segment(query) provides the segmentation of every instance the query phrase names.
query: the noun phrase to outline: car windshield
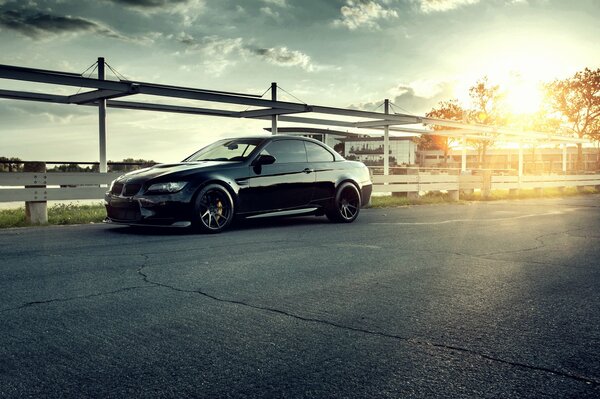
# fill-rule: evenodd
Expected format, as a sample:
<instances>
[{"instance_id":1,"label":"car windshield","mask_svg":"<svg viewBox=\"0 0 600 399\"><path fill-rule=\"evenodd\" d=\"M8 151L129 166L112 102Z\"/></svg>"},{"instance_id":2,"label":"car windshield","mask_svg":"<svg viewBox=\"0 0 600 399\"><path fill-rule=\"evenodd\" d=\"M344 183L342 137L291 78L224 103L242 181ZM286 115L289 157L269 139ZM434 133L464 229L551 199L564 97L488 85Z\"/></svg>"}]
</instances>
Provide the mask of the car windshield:
<instances>
[{"instance_id":1,"label":"car windshield","mask_svg":"<svg viewBox=\"0 0 600 399\"><path fill-rule=\"evenodd\" d=\"M210 161L242 161L246 160L263 140L259 138L253 139L244 138L246 139L231 139L218 141L200 150L183 161L185 162Z\"/></svg>"}]
</instances>

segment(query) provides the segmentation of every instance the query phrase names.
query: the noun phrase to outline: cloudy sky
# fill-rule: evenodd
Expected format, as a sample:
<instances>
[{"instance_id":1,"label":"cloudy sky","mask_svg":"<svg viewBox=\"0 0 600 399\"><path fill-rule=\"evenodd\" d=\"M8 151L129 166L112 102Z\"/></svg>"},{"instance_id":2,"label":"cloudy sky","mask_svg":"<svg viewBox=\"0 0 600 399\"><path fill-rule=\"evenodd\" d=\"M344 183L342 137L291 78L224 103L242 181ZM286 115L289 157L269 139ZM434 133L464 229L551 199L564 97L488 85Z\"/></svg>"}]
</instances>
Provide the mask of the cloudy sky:
<instances>
[{"instance_id":1,"label":"cloudy sky","mask_svg":"<svg viewBox=\"0 0 600 399\"><path fill-rule=\"evenodd\" d=\"M421 115L440 101L455 97L466 101L468 87L485 74L499 84L532 86L541 81L566 77L585 67L600 67L600 0L168 0L0 0L0 63L81 73L103 55L109 64L128 79L201 88L263 94L273 81L305 103L344 107L352 106L372 110L387 97L402 111ZM97 112L94 108L0 100L0 156L17 156L29 160L97 160ZM108 157L113 160L134 156L169 162L183 158L197 148L220 137L260 133L267 123L257 121L108 109ZM0 88L72 94L78 89L44 86L0 79ZM282 92L279 99L296 101Z\"/></svg>"}]
</instances>

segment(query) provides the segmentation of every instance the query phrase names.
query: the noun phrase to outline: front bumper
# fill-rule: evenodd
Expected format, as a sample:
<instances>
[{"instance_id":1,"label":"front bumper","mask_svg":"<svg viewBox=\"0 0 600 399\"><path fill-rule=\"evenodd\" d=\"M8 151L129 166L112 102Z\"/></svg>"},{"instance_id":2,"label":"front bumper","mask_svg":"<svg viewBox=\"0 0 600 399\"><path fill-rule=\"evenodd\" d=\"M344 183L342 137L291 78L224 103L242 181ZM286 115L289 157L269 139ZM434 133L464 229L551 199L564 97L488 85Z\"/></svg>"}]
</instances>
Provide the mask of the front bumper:
<instances>
[{"instance_id":1,"label":"front bumper","mask_svg":"<svg viewBox=\"0 0 600 399\"><path fill-rule=\"evenodd\" d=\"M106 193L104 202L107 213L107 222L120 224L133 225L185 227L191 225L192 208L189 202L184 199L180 193L165 195L141 196L124 197L109 193Z\"/></svg>"},{"instance_id":2,"label":"front bumper","mask_svg":"<svg viewBox=\"0 0 600 399\"><path fill-rule=\"evenodd\" d=\"M363 207L369 204L370 199L372 192L372 184L363 184L361 190L361 202L362 202L361 206Z\"/></svg>"}]
</instances>

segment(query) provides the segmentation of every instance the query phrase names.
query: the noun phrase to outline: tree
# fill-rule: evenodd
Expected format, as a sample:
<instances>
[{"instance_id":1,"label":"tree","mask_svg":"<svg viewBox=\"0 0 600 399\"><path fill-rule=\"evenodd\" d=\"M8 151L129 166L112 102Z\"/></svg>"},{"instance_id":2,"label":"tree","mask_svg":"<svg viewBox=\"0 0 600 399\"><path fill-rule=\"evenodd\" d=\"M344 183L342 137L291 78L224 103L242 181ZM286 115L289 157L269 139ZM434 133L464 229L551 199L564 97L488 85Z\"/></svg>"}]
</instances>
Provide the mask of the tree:
<instances>
[{"instance_id":1,"label":"tree","mask_svg":"<svg viewBox=\"0 0 600 399\"><path fill-rule=\"evenodd\" d=\"M341 155L343 156L345 151L345 142L342 141L334 145L333 149Z\"/></svg>"},{"instance_id":2,"label":"tree","mask_svg":"<svg viewBox=\"0 0 600 399\"><path fill-rule=\"evenodd\" d=\"M126 158L121 161L122 164L117 164L109 165L109 171L114 172L126 172L148 167L156 164L156 162L152 160L136 159L130 158Z\"/></svg>"},{"instance_id":3,"label":"tree","mask_svg":"<svg viewBox=\"0 0 600 399\"><path fill-rule=\"evenodd\" d=\"M473 107L467 113L467 120L472 123L477 123L486 125L497 126L506 125L507 121L506 113L502 110L503 100L503 96L499 85L494 85L490 83L487 76L485 76L479 80L469 90L469 95L471 99ZM486 153L488 148L492 145L497 135L492 133L485 133L486 140L477 140L471 141L478 151L480 166L486 166Z\"/></svg>"},{"instance_id":4,"label":"tree","mask_svg":"<svg viewBox=\"0 0 600 399\"><path fill-rule=\"evenodd\" d=\"M437 107L428 112L426 116L430 118L434 118L459 121L463 121L463 117L465 111L456 98L451 100L439 102ZM444 166L447 166L448 155L450 146L457 139L449 136L431 135L422 135L417 143L420 149L436 149L444 152ZM433 130L450 130L453 128L442 127L444 126L434 125Z\"/></svg>"},{"instance_id":5,"label":"tree","mask_svg":"<svg viewBox=\"0 0 600 399\"><path fill-rule=\"evenodd\" d=\"M576 73L572 77L562 80L556 80L546 85L547 96L554 111L558 112L564 124L579 138L590 138L596 140L600 140L600 69L592 70L587 68ZM578 142L577 169L583 169L583 162L582 145Z\"/></svg>"},{"instance_id":6,"label":"tree","mask_svg":"<svg viewBox=\"0 0 600 399\"><path fill-rule=\"evenodd\" d=\"M0 172L22 172L23 170L23 164L21 160L21 159L14 157L9 158L7 157L2 157L4 156L0 157Z\"/></svg>"}]
</instances>

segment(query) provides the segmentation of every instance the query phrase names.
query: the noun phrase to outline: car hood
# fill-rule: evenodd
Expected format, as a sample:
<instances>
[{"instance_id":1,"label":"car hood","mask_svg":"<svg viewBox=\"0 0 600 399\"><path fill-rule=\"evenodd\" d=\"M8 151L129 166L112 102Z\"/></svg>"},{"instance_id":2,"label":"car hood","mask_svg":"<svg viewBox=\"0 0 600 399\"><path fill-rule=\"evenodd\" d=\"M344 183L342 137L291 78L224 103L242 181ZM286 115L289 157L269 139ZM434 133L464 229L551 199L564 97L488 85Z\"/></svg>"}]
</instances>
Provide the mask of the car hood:
<instances>
[{"instance_id":1,"label":"car hood","mask_svg":"<svg viewBox=\"0 0 600 399\"><path fill-rule=\"evenodd\" d=\"M201 161L197 162L188 162L168 164L160 164L150 167L129 172L118 178L118 180L132 179L133 180L142 180L144 181L168 175L176 174L179 176L184 176L189 173L203 170L207 170L219 167L228 166L239 165L239 162L209 161Z\"/></svg>"}]
</instances>

